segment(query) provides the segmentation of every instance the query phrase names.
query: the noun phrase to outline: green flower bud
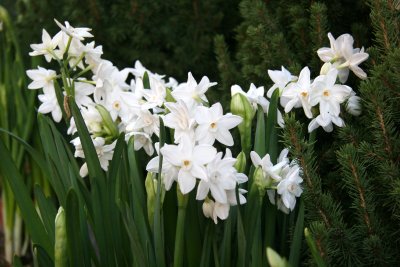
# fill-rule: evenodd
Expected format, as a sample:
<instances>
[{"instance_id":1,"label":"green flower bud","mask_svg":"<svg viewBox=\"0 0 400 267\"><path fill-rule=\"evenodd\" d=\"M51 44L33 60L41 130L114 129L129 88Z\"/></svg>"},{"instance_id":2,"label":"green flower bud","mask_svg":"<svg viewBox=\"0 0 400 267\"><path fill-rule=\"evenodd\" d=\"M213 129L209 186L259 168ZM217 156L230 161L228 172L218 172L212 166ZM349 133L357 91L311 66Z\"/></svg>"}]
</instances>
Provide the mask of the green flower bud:
<instances>
[{"instance_id":1,"label":"green flower bud","mask_svg":"<svg viewBox=\"0 0 400 267\"><path fill-rule=\"evenodd\" d=\"M145 181L145 186L147 198L147 204L148 218L151 225L153 224L154 218L154 210L156 198L157 186L157 180L153 179L153 173L149 172L148 171Z\"/></svg>"},{"instance_id":2,"label":"green flower bud","mask_svg":"<svg viewBox=\"0 0 400 267\"><path fill-rule=\"evenodd\" d=\"M275 251L269 247L267 247L266 251L269 264L272 267L286 267L290 266L285 258L283 258Z\"/></svg>"},{"instance_id":3,"label":"green flower bud","mask_svg":"<svg viewBox=\"0 0 400 267\"><path fill-rule=\"evenodd\" d=\"M268 180L265 176L263 171L261 167L257 167L253 175L253 184L256 185L260 193L260 197L262 198L265 194L267 189L268 189L269 184Z\"/></svg>"},{"instance_id":4,"label":"green flower bud","mask_svg":"<svg viewBox=\"0 0 400 267\"><path fill-rule=\"evenodd\" d=\"M109 138L109 139L113 140L117 138L119 134L118 128L116 123L114 122L113 121L110 115L110 114L106 108L99 104L98 105L97 103L96 108L100 114L101 118L102 116L104 131L105 129L106 140L108 136Z\"/></svg>"},{"instance_id":5,"label":"green flower bud","mask_svg":"<svg viewBox=\"0 0 400 267\"><path fill-rule=\"evenodd\" d=\"M231 111L233 114L241 116L244 120L242 124L249 124L249 122L251 126L251 121L253 120L255 113L255 111L246 96L240 93L237 93L232 96L231 103Z\"/></svg>"},{"instance_id":6,"label":"green flower bud","mask_svg":"<svg viewBox=\"0 0 400 267\"><path fill-rule=\"evenodd\" d=\"M237 160L234 166L239 173L243 173L245 171L246 165L246 155L242 150L237 157Z\"/></svg>"},{"instance_id":7,"label":"green flower bud","mask_svg":"<svg viewBox=\"0 0 400 267\"><path fill-rule=\"evenodd\" d=\"M255 115L255 111L246 96L240 93L237 93L232 96L231 105L231 112L236 115L243 117L243 122L237 126L240 132L242 149L245 153L249 153L252 147L251 136L252 121Z\"/></svg>"},{"instance_id":8,"label":"green flower bud","mask_svg":"<svg viewBox=\"0 0 400 267\"><path fill-rule=\"evenodd\" d=\"M68 247L67 242L66 221L64 208L60 207L56 216L55 221L55 244L54 251L55 255L54 259L55 267L61 267L68 266L68 256L67 249Z\"/></svg>"}]
</instances>

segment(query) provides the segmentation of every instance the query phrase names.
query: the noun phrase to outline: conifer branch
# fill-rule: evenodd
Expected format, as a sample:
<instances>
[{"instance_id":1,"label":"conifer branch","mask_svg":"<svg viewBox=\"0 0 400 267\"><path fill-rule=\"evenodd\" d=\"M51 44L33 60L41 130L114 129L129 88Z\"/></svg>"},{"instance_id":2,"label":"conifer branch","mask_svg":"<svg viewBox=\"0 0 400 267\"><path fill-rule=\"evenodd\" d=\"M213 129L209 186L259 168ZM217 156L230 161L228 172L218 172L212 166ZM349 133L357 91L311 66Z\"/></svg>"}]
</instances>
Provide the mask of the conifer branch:
<instances>
[{"instance_id":1,"label":"conifer branch","mask_svg":"<svg viewBox=\"0 0 400 267\"><path fill-rule=\"evenodd\" d=\"M351 169L351 172L354 179L355 185L358 191L360 200L360 205L363 210L364 216L364 220L366 224L368 230L368 234L372 236L373 233L369 216L366 206L365 193L365 191L361 184L358 172L354 163L350 157L348 159L348 163Z\"/></svg>"}]
</instances>

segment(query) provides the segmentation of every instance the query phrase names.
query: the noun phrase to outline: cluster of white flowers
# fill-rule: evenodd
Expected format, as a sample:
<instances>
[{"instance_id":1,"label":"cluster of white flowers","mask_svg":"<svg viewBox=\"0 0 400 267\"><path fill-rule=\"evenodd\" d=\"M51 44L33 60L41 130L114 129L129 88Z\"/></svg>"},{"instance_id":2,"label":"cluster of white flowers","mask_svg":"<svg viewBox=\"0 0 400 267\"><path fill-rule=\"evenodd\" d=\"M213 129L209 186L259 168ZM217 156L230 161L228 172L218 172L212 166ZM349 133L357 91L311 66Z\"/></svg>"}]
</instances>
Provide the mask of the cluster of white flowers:
<instances>
[{"instance_id":1,"label":"cluster of white flowers","mask_svg":"<svg viewBox=\"0 0 400 267\"><path fill-rule=\"evenodd\" d=\"M280 94L280 102L286 113L290 112L294 108L303 108L305 114L308 118L312 119L308 127L308 131L311 132L320 126L327 132L331 132L334 124L340 127L344 127L344 122L340 116L340 105L347 101L346 105L346 109L350 114L358 116L361 112L360 105L360 99L350 87L342 84L346 82L349 74L350 69L357 76L362 79L367 78L366 74L358 65L368 58L368 54L364 52L364 48L353 48L354 41L352 36L348 34L343 34L335 40L330 32L328 35L331 46L330 48L320 48L317 52L321 60L326 63L322 67L319 76L312 80L310 76L310 71L308 67L304 67L301 71L298 77L291 75L291 73L283 67L281 71L277 70L273 71L269 69L268 73L274 84L268 91L267 96L270 98L274 90L278 89ZM315 107L319 104L319 112Z\"/></svg>"},{"instance_id":2,"label":"cluster of white flowers","mask_svg":"<svg viewBox=\"0 0 400 267\"><path fill-rule=\"evenodd\" d=\"M198 83L189 71L187 81L179 84L173 77L166 81L163 76L147 70L138 60L133 67L120 70L109 61L102 59L102 46L95 46L95 42L85 43L85 39L93 37L89 28L74 28L67 21L64 25L56 21L61 30L53 38L43 29L42 44L31 44L31 56L43 55L47 62L55 61L59 64L60 72L42 67L27 71L27 75L32 79L28 89L42 89L43 93L38 96L41 103L38 112L45 114L50 113L56 123L62 120L64 108L67 120L70 116L68 106L59 98L73 96L90 134L102 168L107 171L109 162L112 158L117 138L122 133L127 141L134 136L134 150L142 149L151 157L156 150L158 155L151 159L145 169L153 173L159 173L160 154L163 158L161 172L161 177L165 189L169 191L174 181L182 194L187 194L196 189L196 199L203 201L203 211L205 216L213 219L215 223L228 217L230 206L247 203L244 195L247 191L241 188L236 190L237 185L247 182L247 175L238 172L234 165L237 161L227 147L225 154L218 152L214 145L217 140L221 145L233 146L234 142L230 130L242 123L243 117L229 113L224 114L221 104L217 103L210 106L205 95L209 88L216 85L205 76ZM342 35L335 41L330 33L331 48L321 48L317 53L325 63L319 76L313 80L310 79L310 70L306 66L297 78L283 67L281 71L267 71L274 83L267 93L267 97L271 98L273 91L279 89L280 101L287 113L294 107L302 107L307 117L313 119L309 125L309 132L321 125L326 131L332 131L332 124L343 126L343 120L339 117L341 104L347 100L347 110L354 115L359 115L359 99L350 87L335 83L338 77L341 82L345 82L350 69L362 79L367 75L357 66L369 56L361 49L353 49L353 38L349 35ZM273 165L268 154L262 159L253 151L250 156L256 168L263 173L259 182L262 190L267 190L270 201L277 204L278 208L287 213L295 208L296 198L302 194L300 168L294 161L290 162L285 148L280 154L277 164ZM237 85L231 86L232 96L242 93L248 101L246 112L253 115L259 104L267 114L270 103L264 95L264 87L257 87L252 83L249 90L245 92ZM173 133L173 144L166 144L160 148L158 142L153 142L160 134L160 119ZM80 138L76 137L71 142L75 147L75 157L85 158ZM75 136L77 131L74 118L70 118L67 133ZM85 162L80 169L80 174L83 178L89 173ZM278 124L284 128L282 116L278 109ZM314 119L315 113L313 107L319 104L319 113Z\"/></svg>"},{"instance_id":3,"label":"cluster of white flowers","mask_svg":"<svg viewBox=\"0 0 400 267\"><path fill-rule=\"evenodd\" d=\"M93 37L89 28L74 28L67 21L64 25L56 21L61 30L53 38L43 29L42 44L31 44L31 56L43 55L48 63L55 59L61 67L61 73L40 67L26 72L32 80L28 89L42 89L43 93L38 96L41 103L38 111L44 114L51 113L54 121L59 122L62 118L62 109L57 98L57 78L62 80L61 92L64 96L73 95L92 138L102 168L106 171L112 157L118 135L124 133L127 141L133 135L135 151L143 148L149 156L153 155L155 149L163 155L162 179L166 189L170 189L174 181L178 182L179 190L186 195L197 186L197 200L204 200L204 212L206 216L211 217L217 222L217 218L226 219L229 213L229 206L237 204L235 191L236 185L247 181L247 176L238 172L234 167L235 161L228 148L224 156L213 146L216 141L226 146L233 146L234 142L230 130L242 122L242 117L230 114L224 114L220 102L209 107L205 92L215 84L204 76L198 84L189 71L187 82L179 84L172 78L166 81L162 75L155 74L143 67L137 60L134 67L120 70L109 61L102 59L102 46L95 46L94 42L84 43L85 38ZM158 150L158 143L153 143L153 136L160 136L160 117L166 126L174 131L173 144L167 144ZM79 136L70 141L75 147L75 157L85 158ZM157 174L159 157L155 156L148 164L146 169ZM74 118L70 118L68 134L73 135L77 132ZM82 178L89 173L85 162L79 170ZM240 204L246 203L246 198L242 195L247 191L240 189ZM128 81L130 73L134 78Z\"/></svg>"},{"instance_id":4,"label":"cluster of white flowers","mask_svg":"<svg viewBox=\"0 0 400 267\"><path fill-rule=\"evenodd\" d=\"M288 150L284 148L281 152L275 165L271 161L270 155L267 154L261 159L259 155L253 150L250 154L254 167L259 167L261 171L261 177L256 177L261 180L255 182L259 183L260 188L267 191L269 199L272 204L276 204L279 209L286 213L288 213L294 209L296 202L296 197L299 197L303 191L300 185L303 180L300 176L300 168L294 160L290 162L287 156L288 154ZM275 195L275 190L279 194Z\"/></svg>"}]
</instances>

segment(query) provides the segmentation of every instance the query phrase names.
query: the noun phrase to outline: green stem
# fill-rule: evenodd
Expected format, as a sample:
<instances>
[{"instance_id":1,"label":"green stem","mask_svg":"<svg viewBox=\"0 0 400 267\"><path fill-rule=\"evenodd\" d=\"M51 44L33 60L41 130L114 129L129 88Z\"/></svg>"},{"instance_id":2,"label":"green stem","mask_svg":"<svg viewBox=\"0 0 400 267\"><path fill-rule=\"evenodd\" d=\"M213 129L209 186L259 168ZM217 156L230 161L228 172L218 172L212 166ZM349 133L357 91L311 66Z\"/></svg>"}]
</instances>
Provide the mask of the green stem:
<instances>
[{"instance_id":1,"label":"green stem","mask_svg":"<svg viewBox=\"0 0 400 267\"><path fill-rule=\"evenodd\" d=\"M180 191L178 187L177 189L178 203L178 215L176 231L175 240L174 261L174 267L182 267L183 265L183 261L184 241L185 218L186 216L186 209L188 201L188 195L183 195Z\"/></svg>"},{"instance_id":2,"label":"green stem","mask_svg":"<svg viewBox=\"0 0 400 267\"><path fill-rule=\"evenodd\" d=\"M67 57L68 55L68 53L72 39L72 36L69 36L68 42L64 53L63 57L64 61Z\"/></svg>"},{"instance_id":3,"label":"green stem","mask_svg":"<svg viewBox=\"0 0 400 267\"><path fill-rule=\"evenodd\" d=\"M84 52L82 53L81 53L80 57L78 59L71 68L71 70L74 70L77 66L82 60L86 53Z\"/></svg>"}]
</instances>

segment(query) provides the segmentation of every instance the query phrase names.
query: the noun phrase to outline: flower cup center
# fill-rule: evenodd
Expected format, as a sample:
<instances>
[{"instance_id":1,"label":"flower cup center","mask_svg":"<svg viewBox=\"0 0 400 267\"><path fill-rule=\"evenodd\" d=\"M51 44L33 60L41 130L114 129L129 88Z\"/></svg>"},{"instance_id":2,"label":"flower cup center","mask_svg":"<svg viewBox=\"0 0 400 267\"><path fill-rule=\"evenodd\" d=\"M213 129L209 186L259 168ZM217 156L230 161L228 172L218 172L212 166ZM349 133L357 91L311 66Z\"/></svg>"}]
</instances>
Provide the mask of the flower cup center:
<instances>
[{"instance_id":1,"label":"flower cup center","mask_svg":"<svg viewBox=\"0 0 400 267\"><path fill-rule=\"evenodd\" d=\"M191 164L192 165L190 160L183 160L183 164L182 168L185 170L189 170L191 168Z\"/></svg>"},{"instance_id":2,"label":"flower cup center","mask_svg":"<svg viewBox=\"0 0 400 267\"><path fill-rule=\"evenodd\" d=\"M326 97L328 97L330 94L328 90L326 88L323 92L323 95Z\"/></svg>"},{"instance_id":3,"label":"flower cup center","mask_svg":"<svg viewBox=\"0 0 400 267\"><path fill-rule=\"evenodd\" d=\"M119 101L115 101L112 106L113 106L114 109L118 111L121 109L121 106Z\"/></svg>"},{"instance_id":4,"label":"flower cup center","mask_svg":"<svg viewBox=\"0 0 400 267\"><path fill-rule=\"evenodd\" d=\"M301 93L302 98L303 97L307 97L308 95L308 93L304 91L302 92Z\"/></svg>"},{"instance_id":5,"label":"flower cup center","mask_svg":"<svg viewBox=\"0 0 400 267\"><path fill-rule=\"evenodd\" d=\"M295 184L291 184L289 185L288 186L288 191L292 193L297 189L297 185Z\"/></svg>"}]
</instances>

